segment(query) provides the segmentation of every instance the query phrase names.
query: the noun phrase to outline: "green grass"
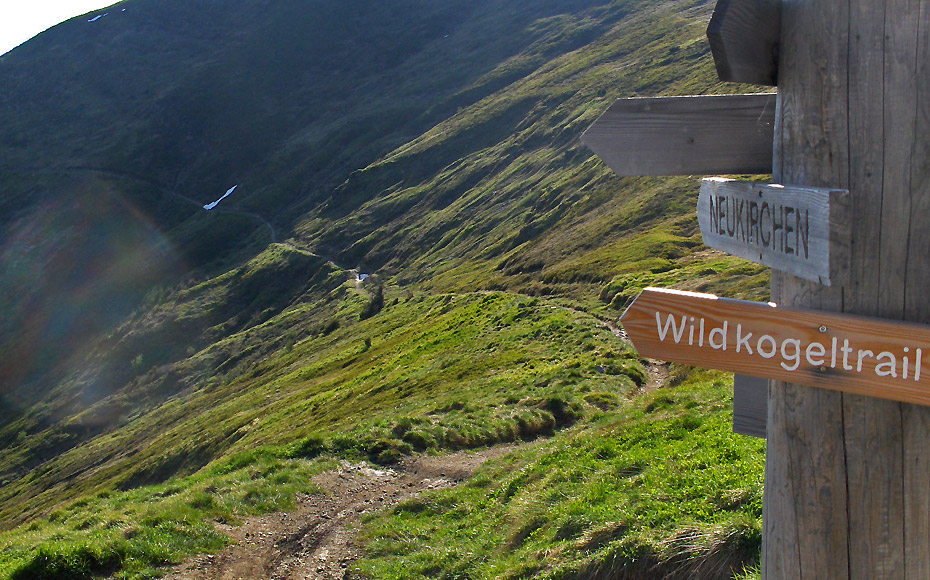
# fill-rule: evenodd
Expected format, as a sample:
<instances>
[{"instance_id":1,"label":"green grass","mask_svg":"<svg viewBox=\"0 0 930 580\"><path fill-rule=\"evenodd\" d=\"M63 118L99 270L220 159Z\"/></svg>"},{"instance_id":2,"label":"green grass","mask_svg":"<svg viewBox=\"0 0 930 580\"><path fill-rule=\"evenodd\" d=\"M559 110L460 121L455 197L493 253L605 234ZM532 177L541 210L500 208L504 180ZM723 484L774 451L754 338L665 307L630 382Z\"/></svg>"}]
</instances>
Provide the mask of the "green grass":
<instances>
[{"instance_id":1,"label":"green grass","mask_svg":"<svg viewBox=\"0 0 930 580\"><path fill-rule=\"evenodd\" d=\"M634 392L644 373L635 353L596 319L552 301L497 292L430 296L403 293L388 287L383 311L360 322L358 317L367 299L352 287L343 286L336 304L325 302L324 313L339 311L341 324L328 334L314 318L320 304L298 305L250 331L239 333L171 366L150 370L137 379L133 392L110 395L89 410L87 416L104 415L133 396L166 388L166 381L179 381L181 390L211 361L223 361L218 371L193 389L136 417L121 418L124 424L60 453L27 476L0 488L6 519L16 522L41 513L55 503L119 486L124 489L161 481L176 474L192 473L222 456L270 445L286 445L305 437L320 435L336 450L387 461L393 450L455 449L550 435L597 408L583 398L596 390L624 399ZM16 443L13 433L24 425L12 424L10 454L3 459L10 470L70 431L53 431L45 437L28 437ZM290 344L283 331L313 325L319 329ZM266 335L277 336L277 349L267 354Z\"/></svg>"},{"instance_id":2,"label":"green grass","mask_svg":"<svg viewBox=\"0 0 930 580\"><path fill-rule=\"evenodd\" d=\"M310 461L292 458L286 450L267 450L236 455L193 477L174 479L157 486L144 487L125 492L107 491L86 497L54 511L48 517L0 534L0 577L12 580L92 578L112 574L118 578L137 579L158 577L162 566L178 563L194 554L219 551L228 544L229 539L215 528L216 522L236 525L243 517L293 508L296 495L322 493L321 489L310 483L310 476L332 468L334 462L324 460Z\"/></svg>"},{"instance_id":3,"label":"green grass","mask_svg":"<svg viewBox=\"0 0 930 580\"><path fill-rule=\"evenodd\" d=\"M245 514L286 508L303 480L300 457L341 456L391 463L406 453L475 447L548 436L630 398L645 375L634 353L594 318L540 299L493 293L392 298L388 289L385 309L362 322L357 317L365 299L348 290L342 304L353 325L299 341L245 372L230 372L225 380L186 397L183 404L168 404L89 444L68 451L25 480L5 486L3 492L18 497L20 511L45 509L51 498L72 497L43 520L35 519L7 532L0 550L0 568L14 578L75 576L120 570L127 578L146 577L157 566L178 562L186 555L223 546L223 538L203 521L227 521ZM137 486L185 471L193 474L153 486ZM48 486L66 473L72 473L67 491ZM99 466L92 474L82 470L90 462Z\"/></svg>"},{"instance_id":4,"label":"green grass","mask_svg":"<svg viewBox=\"0 0 930 580\"><path fill-rule=\"evenodd\" d=\"M605 327L644 286L669 286L753 299L766 299L766 269L704 248L694 217L698 178L618 178L579 142L580 134L618 97L743 91L717 81L704 34L713 4L691 0L550 0L368 3L365 9L281 1L258 17L252 0L230 0L220 14L193 12L193 5L141 3L139 18L197 27L198 35L134 28L133 19L111 20L113 30L91 39L82 19L60 27L0 61L9 103L35 102L0 128L0 190L4 191L0 305L10 316L0 330L0 381L13 386L0 399L0 577L77 577L114 572L139 579L190 554L218 549L226 540L204 521L229 521L264 510L285 508L301 486L283 481L318 468L312 457L348 457L389 464L406 454L472 448L512 441L539 442L488 467L465 487L420 499L368 523L371 558L361 565L372 578L391 577L548 578L642 577L644 568L709 576L718 562L751 566L758 553L760 444L728 435L729 402L720 375L697 373L675 389L639 398L643 361ZM203 213L198 205L237 181L239 190L215 212ZM247 475L256 481L246 498L228 482ZM73 200L82 213L47 211L61 198ZM358 289L345 268L375 275Z\"/></svg>"},{"instance_id":5,"label":"green grass","mask_svg":"<svg viewBox=\"0 0 930 580\"><path fill-rule=\"evenodd\" d=\"M357 567L364 577L382 580L424 578L506 578L587 579L665 577L727 578L759 563L764 442L731 433L730 396L731 384L718 373L694 373L682 385L652 393L619 410L486 465L476 476L458 488L425 494L366 521L368 556Z\"/></svg>"},{"instance_id":6,"label":"green grass","mask_svg":"<svg viewBox=\"0 0 930 580\"><path fill-rule=\"evenodd\" d=\"M371 579L452 577L473 578L639 578L648 573L723 579L753 568L759 560L764 442L731 433L731 382L719 373L677 369L674 386L628 400L604 390L589 391L574 404L593 403L576 417L574 426L486 465L470 480L454 489L427 493L367 519L364 534L368 557L359 562L357 573ZM211 522L235 523L244 516L290 508L297 493L318 493L309 477L334 465L327 457L340 454L390 462L398 452L490 443L492 438L461 439L468 421L433 422L409 417L332 438L312 434L286 445L268 446L232 454L193 475L127 491L103 491L58 508L46 518L0 534L0 578L78 578L115 573L122 578L157 577L159 568L196 553L217 551L228 543ZM480 402L467 401L438 411L445 414L479 412ZM554 413L550 423L567 410L551 397L534 408ZM513 431L497 440L519 439L520 431ZM525 421L514 413L512 427ZM595 404L609 402L609 413ZM521 405L511 396L511 407Z\"/></svg>"}]
</instances>

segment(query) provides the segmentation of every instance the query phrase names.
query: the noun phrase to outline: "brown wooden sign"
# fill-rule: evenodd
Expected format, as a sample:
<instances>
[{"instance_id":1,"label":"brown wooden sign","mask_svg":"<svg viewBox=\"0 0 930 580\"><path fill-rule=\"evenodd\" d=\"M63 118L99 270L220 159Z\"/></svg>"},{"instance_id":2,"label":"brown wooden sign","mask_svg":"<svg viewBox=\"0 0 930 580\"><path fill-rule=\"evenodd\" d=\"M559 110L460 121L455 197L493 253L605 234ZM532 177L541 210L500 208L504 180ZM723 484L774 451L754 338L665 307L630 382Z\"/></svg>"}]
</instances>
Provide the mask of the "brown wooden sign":
<instances>
[{"instance_id":1,"label":"brown wooden sign","mask_svg":"<svg viewBox=\"0 0 930 580\"><path fill-rule=\"evenodd\" d=\"M930 406L930 326L819 311L779 308L769 304L719 298L712 295L664 289L648 288L642 292L624 314L621 321L639 353L644 356L869 396Z\"/></svg>"},{"instance_id":2,"label":"brown wooden sign","mask_svg":"<svg viewBox=\"0 0 930 580\"><path fill-rule=\"evenodd\" d=\"M777 85L777 72L781 17L781 0L718 0L707 30L707 36L720 80L773 86Z\"/></svg>"},{"instance_id":3,"label":"brown wooden sign","mask_svg":"<svg viewBox=\"0 0 930 580\"><path fill-rule=\"evenodd\" d=\"M772 161L776 94L751 94L747 95L726 95L619 99L582 135L582 140L617 174L627 176L668 175L759 174L772 173Z\"/></svg>"},{"instance_id":4,"label":"brown wooden sign","mask_svg":"<svg viewBox=\"0 0 930 580\"><path fill-rule=\"evenodd\" d=\"M848 191L830 189L763 184L719 178L705 178L702 183L698 204L698 221L706 245L824 285L841 284L847 279L849 266Z\"/></svg>"}]
</instances>

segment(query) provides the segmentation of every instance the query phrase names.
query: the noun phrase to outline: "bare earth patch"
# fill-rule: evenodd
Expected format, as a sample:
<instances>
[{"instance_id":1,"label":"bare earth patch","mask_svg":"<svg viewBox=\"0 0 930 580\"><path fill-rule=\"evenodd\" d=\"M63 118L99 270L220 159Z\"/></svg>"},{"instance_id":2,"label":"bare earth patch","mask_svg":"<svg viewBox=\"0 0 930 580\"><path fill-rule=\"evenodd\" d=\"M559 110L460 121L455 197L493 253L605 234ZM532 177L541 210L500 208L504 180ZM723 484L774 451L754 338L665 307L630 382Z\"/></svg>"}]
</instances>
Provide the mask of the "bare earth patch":
<instances>
[{"instance_id":1,"label":"bare earth patch","mask_svg":"<svg viewBox=\"0 0 930 580\"><path fill-rule=\"evenodd\" d=\"M295 511L251 518L240 527L220 526L235 542L220 554L200 556L176 568L165 577L171 580L241 580L274 579L342 580L353 562L359 558L360 550L355 538L359 528L361 514L387 509L424 491L451 487L468 477L487 460L515 449L511 444L475 452L461 452L447 455L409 457L391 468L344 462L339 469L319 475L313 481L327 491L326 495L300 496Z\"/></svg>"}]
</instances>

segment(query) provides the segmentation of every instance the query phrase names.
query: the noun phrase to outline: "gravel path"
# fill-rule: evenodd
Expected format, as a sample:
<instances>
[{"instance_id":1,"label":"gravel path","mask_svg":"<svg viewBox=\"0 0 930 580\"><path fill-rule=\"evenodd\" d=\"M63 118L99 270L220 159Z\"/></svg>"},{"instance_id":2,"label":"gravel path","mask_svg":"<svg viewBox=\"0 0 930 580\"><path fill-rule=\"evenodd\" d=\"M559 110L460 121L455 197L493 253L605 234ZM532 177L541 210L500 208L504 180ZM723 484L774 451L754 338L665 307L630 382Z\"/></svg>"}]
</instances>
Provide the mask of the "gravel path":
<instances>
[{"instance_id":1,"label":"gravel path","mask_svg":"<svg viewBox=\"0 0 930 580\"><path fill-rule=\"evenodd\" d=\"M462 452L440 456L409 457L393 468L378 468L365 464L342 463L339 469L319 475L312 480L328 492L324 495L300 496L295 511L252 518L240 527L221 527L235 542L220 554L200 556L174 569L165 577L171 580L342 580L361 551L356 539L362 514L389 508L424 491L451 487L469 477L483 462L515 449L512 444L474 452Z\"/></svg>"}]
</instances>

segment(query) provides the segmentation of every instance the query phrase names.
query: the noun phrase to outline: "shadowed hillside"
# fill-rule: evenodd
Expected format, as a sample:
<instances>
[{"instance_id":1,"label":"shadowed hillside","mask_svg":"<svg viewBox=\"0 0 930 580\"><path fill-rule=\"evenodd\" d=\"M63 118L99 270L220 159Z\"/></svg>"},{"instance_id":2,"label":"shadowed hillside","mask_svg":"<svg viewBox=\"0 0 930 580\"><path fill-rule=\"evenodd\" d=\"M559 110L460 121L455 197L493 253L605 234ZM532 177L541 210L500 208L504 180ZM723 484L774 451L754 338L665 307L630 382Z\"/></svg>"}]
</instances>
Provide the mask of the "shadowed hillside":
<instances>
[{"instance_id":1,"label":"shadowed hillside","mask_svg":"<svg viewBox=\"0 0 930 580\"><path fill-rule=\"evenodd\" d=\"M2 574L39 574L47 536L61 536L63 554L81 542L81 508L114 498L147 498L160 486L219 490L212 480L269 460L279 467L323 456L391 463L406 455L553 437L592 437L619 429L609 418L626 415L647 381L645 363L608 326L643 286L666 285L757 298L767 295L765 270L703 247L694 214L699 177L619 178L578 141L581 134L616 97L740 91L717 83L704 32L713 3L689 0L459 1L129 0L97 14L71 19L0 58L0 310L0 529L33 526L35 541L8 540ZM109 557L87 556L92 573L164 564L216 545L208 532L178 528L177 537L210 537L159 559L135 543L173 517L125 514L86 524ZM751 564L757 549L755 486L720 514L703 506L675 515L699 526L732 526L750 542L731 561ZM714 440L725 436L726 388L716 375L691 380L681 369L678 381L709 392L714 428L688 427ZM635 535L637 545L669 570L679 566L657 547L680 531L678 518L666 530ZM571 534L537 522L553 542L577 542L587 528L610 525L594 516L574 521ZM211 515L220 519L287 506L287 499L251 502ZM625 523L597 548L614 555L634 537ZM730 453L755 469L758 447L742 443ZM605 569L606 555L575 561L572 570ZM693 412L677 399L661 407L663 419ZM257 485L275 485L273 472L253 473ZM121 522L147 531L125 539ZM237 186L210 211L203 208ZM732 541L707 531L708 541Z\"/></svg>"}]
</instances>

